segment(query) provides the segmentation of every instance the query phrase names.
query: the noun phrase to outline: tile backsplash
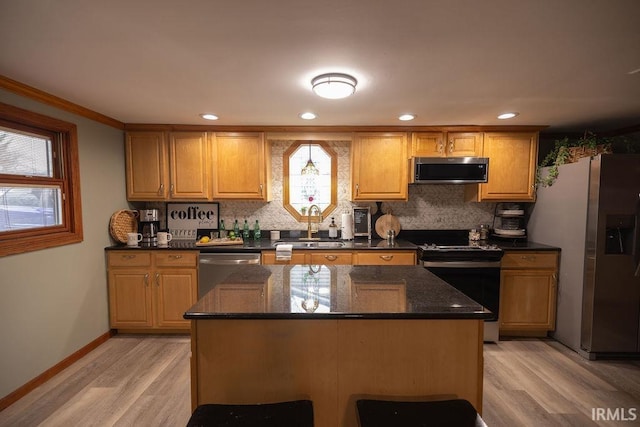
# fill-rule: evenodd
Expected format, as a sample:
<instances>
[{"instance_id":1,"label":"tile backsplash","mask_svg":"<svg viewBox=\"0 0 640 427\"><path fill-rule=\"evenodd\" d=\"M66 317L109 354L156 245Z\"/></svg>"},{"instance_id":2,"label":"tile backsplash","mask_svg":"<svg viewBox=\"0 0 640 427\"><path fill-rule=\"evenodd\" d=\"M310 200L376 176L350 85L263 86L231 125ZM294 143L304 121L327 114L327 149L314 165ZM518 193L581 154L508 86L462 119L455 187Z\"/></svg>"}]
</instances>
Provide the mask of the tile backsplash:
<instances>
[{"instance_id":1,"label":"tile backsplash","mask_svg":"<svg viewBox=\"0 0 640 427\"><path fill-rule=\"evenodd\" d=\"M403 229L469 229L485 223L492 224L495 203L464 202L464 185L438 184L436 185L409 185L409 200L405 202L382 202L382 209L385 213L390 210L399 220ZM252 225L257 218L264 230L305 230L307 225L296 220L283 208L283 153L294 141L271 141L272 191L272 202L240 201L218 201L220 217L229 228L236 217L241 224L247 218ZM336 223L340 226L341 214L353 206L370 206L372 215L378 209L375 203L354 203L349 200L350 166L350 141L326 141L338 155L338 208L324 219L321 229L326 229L331 221L331 216L335 217ZM146 203L145 208L156 208L160 210L161 223L166 224L165 215L166 203Z\"/></svg>"}]
</instances>

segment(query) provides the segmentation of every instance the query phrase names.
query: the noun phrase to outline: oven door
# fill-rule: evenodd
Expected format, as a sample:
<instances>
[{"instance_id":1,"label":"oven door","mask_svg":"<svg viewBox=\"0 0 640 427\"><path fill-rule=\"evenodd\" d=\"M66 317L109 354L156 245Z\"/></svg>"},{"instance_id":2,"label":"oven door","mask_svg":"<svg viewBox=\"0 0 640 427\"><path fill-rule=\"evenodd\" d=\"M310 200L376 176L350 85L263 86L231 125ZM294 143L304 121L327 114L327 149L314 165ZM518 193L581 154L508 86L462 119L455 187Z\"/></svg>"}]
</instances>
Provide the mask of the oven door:
<instances>
[{"instance_id":1,"label":"oven door","mask_svg":"<svg viewBox=\"0 0 640 427\"><path fill-rule=\"evenodd\" d=\"M428 270L483 306L492 312L493 316L485 321L485 341L498 341L499 329L498 321L500 300L500 261L423 261L423 266Z\"/></svg>"}]
</instances>

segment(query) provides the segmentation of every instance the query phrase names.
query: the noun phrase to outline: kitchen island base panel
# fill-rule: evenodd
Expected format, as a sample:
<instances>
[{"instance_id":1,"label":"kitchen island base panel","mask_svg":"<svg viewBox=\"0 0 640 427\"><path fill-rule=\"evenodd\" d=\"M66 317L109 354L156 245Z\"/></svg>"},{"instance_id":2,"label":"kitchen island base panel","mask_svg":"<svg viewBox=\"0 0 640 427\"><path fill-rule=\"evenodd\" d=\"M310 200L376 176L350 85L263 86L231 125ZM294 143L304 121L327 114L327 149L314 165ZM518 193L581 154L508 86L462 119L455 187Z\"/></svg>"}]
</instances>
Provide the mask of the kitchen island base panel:
<instances>
[{"instance_id":1,"label":"kitchen island base panel","mask_svg":"<svg viewBox=\"0 0 640 427\"><path fill-rule=\"evenodd\" d=\"M305 319L295 320L207 319L192 321L192 408L207 403L249 404L301 399L313 400L315 425L358 427L355 401L361 398L402 398L411 400L456 397L469 400L480 414L482 406L482 386L483 366L482 347L483 321L476 319L445 320L433 319Z\"/></svg>"}]
</instances>

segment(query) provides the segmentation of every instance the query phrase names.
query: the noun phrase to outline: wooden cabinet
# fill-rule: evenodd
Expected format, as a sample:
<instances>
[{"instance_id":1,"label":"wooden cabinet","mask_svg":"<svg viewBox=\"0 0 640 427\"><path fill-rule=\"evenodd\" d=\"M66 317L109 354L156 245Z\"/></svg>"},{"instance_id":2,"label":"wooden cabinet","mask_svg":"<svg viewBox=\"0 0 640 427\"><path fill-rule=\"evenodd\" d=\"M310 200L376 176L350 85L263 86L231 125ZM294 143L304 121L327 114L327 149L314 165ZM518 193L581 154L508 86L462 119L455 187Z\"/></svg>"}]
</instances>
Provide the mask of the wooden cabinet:
<instances>
[{"instance_id":1,"label":"wooden cabinet","mask_svg":"<svg viewBox=\"0 0 640 427\"><path fill-rule=\"evenodd\" d=\"M467 186L466 191L466 200L483 201L519 201L530 202L535 200L535 178L538 148L538 132L488 132L484 134L483 151L483 157L489 157L489 177L487 183Z\"/></svg>"},{"instance_id":2,"label":"wooden cabinet","mask_svg":"<svg viewBox=\"0 0 640 427\"><path fill-rule=\"evenodd\" d=\"M153 200L205 200L210 198L210 180L209 145L206 132L128 132L125 140L127 195L128 200L148 201Z\"/></svg>"},{"instance_id":3,"label":"wooden cabinet","mask_svg":"<svg viewBox=\"0 0 640 427\"><path fill-rule=\"evenodd\" d=\"M267 311L268 303L267 297L268 291L266 283L242 283L240 284L228 283L218 284L213 290L214 306L216 311L221 312L234 313L238 312L253 313L263 313Z\"/></svg>"},{"instance_id":4,"label":"wooden cabinet","mask_svg":"<svg viewBox=\"0 0 640 427\"><path fill-rule=\"evenodd\" d=\"M482 156L483 140L483 134L480 132L417 132L412 134L411 157L477 157Z\"/></svg>"},{"instance_id":5,"label":"wooden cabinet","mask_svg":"<svg viewBox=\"0 0 640 427\"><path fill-rule=\"evenodd\" d=\"M558 269L558 251L506 251L502 261L501 277L500 314L499 312L500 331L501 335L523 335L544 336L555 327L556 300Z\"/></svg>"},{"instance_id":6,"label":"wooden cabinet","mask_svg":"<svg viewBox=\"0 0 640 427\"><path fill-rule=\"evenodd\" d=\"M406 133L396 132L398 133L356 133L353 139L351 153L351 182L352 200L359 201L408 200L408 184L409 170L408 145Z\"/></svg>"},{"instance_id":7,"label":"wooden cabinet","mask_svg":"<svg viewBox=\"0 0 640 427\"><path fill-rule=\"evenodd\" d=\"M350 285L350 311L355 312L367 313L376 312L397 312L399 313L406 312L406 284L402 283L391 283L385 284L377 283L373 284L352 282Z\"/></svg>"},{"instance_id":8,"label":"wooden cabinet","mask_svg":"<svg viewBox=\"0 0 640 427\"><path fill-rule=\"evenodd\" d=\"M263 133L248 133L234 132L222 133L218 132L214 134L213 153L214 172L213 177L213 200L225 199L261 200L265 201L269 200L270 192L270 181L271 171L268 145L265 141Z\"/></svg>"},{"instance_id":9,"label":"wooden cabinet","mask_svg":"<svg viewBox=\"0 0 640 427\"><path fill-rule=\"evenodd\" d=\"M402 251L398 250L390 251L383 251L375 250L373 251L358 251L355 255L355 265L416 265L416 251Z\"/></svg>"},{"instance_id":10,"label":"wooden cabinet","mask_svg":"<svg viewBox=\"0 0 640 427\"><path fill-rule=\"evenodd\" d=\"M191 323L183 318L183 313L197 301L197 251L149 251L125 250L125 251L108 251L109 308L111 328L133 330L189 329Z\"/></svg>"},{"instance_id":11,"label":"wooden cabinet","mask_svg":"<svg viewBox=\"0 0 640 427\"><path fill-rule=\"evenodd\" d=\"M343 250L337 251L315 250L297 250L293 249L291 260L276 260L275 255L275 251L262 251L262 264L271 265L281 264L286 265L300 265L304 264L323 265L348 265L352 264L353 256L353 252Z\"/></svg>"}]
</instances>

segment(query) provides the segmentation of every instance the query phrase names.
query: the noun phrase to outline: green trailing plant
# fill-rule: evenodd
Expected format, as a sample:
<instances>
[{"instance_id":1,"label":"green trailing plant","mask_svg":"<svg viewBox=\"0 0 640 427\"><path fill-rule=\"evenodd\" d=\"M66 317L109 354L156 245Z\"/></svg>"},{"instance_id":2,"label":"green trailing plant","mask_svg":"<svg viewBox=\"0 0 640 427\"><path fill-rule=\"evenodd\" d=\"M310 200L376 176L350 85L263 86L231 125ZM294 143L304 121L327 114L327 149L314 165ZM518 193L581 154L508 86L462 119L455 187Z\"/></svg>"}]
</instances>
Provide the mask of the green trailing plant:
<instances>
[{"instance_id":1,"label":"green trailing plant","mask_svg":"<svg viewBox=\"0 0 640 427\"><path fill-rule=\"evenodd\" d=\"M558 177L559 173L559 166L568 163L572 161L572 154L570 149L574 147L581 147L591 150L596 150L599 145L611 143L608 139L599 137L594 133L587 131L580 138L573 140L566 136L563 138L555 141L554 147L545 157L538 166L536 173L536 186L548 187L553 185ZM542 176L542 167L548 167L548 173Z\"/></svg>"}]
</instances>

